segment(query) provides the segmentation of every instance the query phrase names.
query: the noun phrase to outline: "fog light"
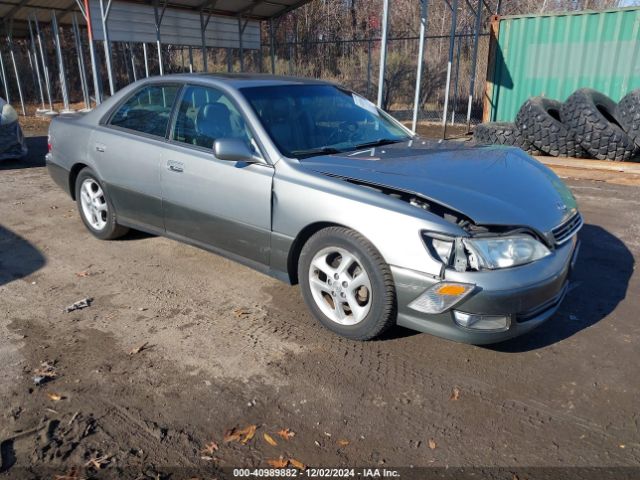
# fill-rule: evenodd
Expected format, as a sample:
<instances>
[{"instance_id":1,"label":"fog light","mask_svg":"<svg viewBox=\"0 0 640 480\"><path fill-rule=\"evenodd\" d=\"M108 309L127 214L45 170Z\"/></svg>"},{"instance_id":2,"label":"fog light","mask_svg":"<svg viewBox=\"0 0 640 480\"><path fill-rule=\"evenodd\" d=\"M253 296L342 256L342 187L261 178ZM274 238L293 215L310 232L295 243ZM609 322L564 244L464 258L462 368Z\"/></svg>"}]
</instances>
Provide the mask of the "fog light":
<instances>
[{"instance_id":1,"label":"fog light","mask_svg":"<svg viewBox=\"0 0 640 480\"><path fill-rule=\"evenodd\" d=\"M418 297L409 304L409 308L425 313L434 314L442 313L457 304L473 291L475 285L451 282L442 282L434 285L425 291Z\"/></svg>"},{"instance_id":2,"label":"fog light","mask_svg":"<svg viewBox=\"0 0 640 480\"><path fill-rule=\"evenodd\" d=\"M468 328L480 330L505 330L509 325L510 316L505 315L489 315L471 314L458 311L454 311L454 318L456 323L461 326Z\"/></svg>"}]
</instances>

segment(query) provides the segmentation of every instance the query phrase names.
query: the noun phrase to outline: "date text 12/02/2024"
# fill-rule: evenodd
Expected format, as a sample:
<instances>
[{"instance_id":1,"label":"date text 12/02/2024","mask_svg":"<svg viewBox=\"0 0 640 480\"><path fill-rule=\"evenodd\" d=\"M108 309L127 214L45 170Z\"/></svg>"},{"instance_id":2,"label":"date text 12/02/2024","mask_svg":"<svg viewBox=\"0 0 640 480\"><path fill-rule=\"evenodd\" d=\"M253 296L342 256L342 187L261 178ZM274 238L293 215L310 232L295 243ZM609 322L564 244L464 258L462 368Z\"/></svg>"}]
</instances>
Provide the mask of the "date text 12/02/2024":
<instances>
[{"instance_id":1,"label":"date text 12/02/2024","mask_svg":"<svg viewBox=\"0 0 640 480\"><path fill-rule=\"evenodd\" d=\"M312 478L358 478L400 478L400 474L397 470L384 468L364 468L360 469L348 468L308 468L304 470L300 470L288 468L281 469L267 468L260 468L256 469L234 469L233 474L234 478L249 478L253 477L278 478L290 478L303 477Z\"/></svg>"}]
</instances>

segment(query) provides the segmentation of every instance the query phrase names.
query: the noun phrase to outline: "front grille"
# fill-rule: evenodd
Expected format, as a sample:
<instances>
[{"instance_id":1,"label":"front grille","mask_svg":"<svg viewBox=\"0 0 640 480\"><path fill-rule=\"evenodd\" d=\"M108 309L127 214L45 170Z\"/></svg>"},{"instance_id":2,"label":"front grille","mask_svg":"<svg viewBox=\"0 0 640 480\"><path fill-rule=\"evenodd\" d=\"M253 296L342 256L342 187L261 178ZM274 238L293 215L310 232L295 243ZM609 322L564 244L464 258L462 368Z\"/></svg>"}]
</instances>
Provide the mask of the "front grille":
<instances>
[{"instance_id":1,"label":"front grille","mask_svg":"<svg viewBox=\"0 0 640 480\"><path fill-rule=\"evenodd\" d=\"M571 239L571 237L579 231L583 224L583 220L578 211L575 214L562 224L552 230L553 237L556 245L562 244Z\"/></svg>"}]
</instances>

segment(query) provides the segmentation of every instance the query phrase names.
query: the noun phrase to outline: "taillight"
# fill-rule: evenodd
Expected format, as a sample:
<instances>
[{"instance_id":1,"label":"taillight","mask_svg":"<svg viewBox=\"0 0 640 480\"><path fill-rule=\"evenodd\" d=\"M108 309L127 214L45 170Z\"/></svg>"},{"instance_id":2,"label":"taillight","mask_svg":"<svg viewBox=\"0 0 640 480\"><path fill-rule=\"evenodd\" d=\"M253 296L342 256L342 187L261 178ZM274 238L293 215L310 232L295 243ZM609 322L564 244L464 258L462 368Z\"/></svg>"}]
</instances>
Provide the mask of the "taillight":
<instances>
[{"instance_id":1,"label":"taillight","mask_svg":"<svg viewBox=\"0 0 640 480\"><path fill-rule=\"evenodd\" d=\"M48 152L51 152L52 150L52 144L51 137L49 134L48 137L47 144Z\"/></svg>"}]
</instances>

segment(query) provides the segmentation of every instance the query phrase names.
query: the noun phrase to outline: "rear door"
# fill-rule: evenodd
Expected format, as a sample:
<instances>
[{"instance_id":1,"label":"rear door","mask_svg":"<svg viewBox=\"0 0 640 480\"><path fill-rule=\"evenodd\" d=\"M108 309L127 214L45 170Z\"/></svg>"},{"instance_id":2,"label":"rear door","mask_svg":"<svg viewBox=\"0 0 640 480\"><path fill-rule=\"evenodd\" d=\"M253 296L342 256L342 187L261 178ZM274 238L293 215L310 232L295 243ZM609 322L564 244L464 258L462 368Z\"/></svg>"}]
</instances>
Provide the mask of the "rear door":
<instances>
[{"instance_id":1,"label":"rear door","mask_svg":"<svg viewBox=\"0 0 640 480\"><path fill-rule=\"evenodd\" d=\"M166 138L174 101L180 88L179 84L153 84L140 87L116 108L110 118L92 133L90 145L100 177L103 181L113 203L119 219L157 230L164 230L163 220L160 169L167 142Z\"/></svg>"},{"instance_id":2,"label":"rear door","mask_svg":"<svg viewBox=\"0 0 640 480\"><path fill-rule=\"evenodd\" d=\"M160 172L163 196L165 227L168 232L261 264L268 264L271 232L271 200L273 167L266 163L258 164L219 160L214 155L212 147L215 140L221 138L233 138L245 140L259 154L253 135L236 105L226 94L214 88L199 86L184 86L181 99L177 105L173 130Z\"/></svg>"}]
</instances>

